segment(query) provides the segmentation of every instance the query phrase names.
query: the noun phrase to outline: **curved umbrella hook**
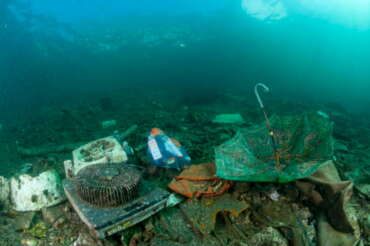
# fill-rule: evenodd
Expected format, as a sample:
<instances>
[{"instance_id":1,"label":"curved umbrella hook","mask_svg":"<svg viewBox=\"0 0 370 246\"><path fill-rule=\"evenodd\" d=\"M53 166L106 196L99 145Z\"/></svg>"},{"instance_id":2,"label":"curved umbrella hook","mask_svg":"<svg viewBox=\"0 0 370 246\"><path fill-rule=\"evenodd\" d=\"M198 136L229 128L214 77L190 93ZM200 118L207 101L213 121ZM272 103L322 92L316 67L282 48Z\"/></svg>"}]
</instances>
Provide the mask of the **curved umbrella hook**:
<instances>
[{"instance_id":1,"label":"curved umbrella hook","mask_svg":"<svg viewBox=\"0 0 370 246\"><path fill-rule=\"evenodd\" d=\"M269 87L262 83L257 83L254 88L254 91L261 109L264 115L266 126L268 130L272 145L273 150L275 154L277 165L276 165L279 169L280 167L280 159L278 155L275 138L274 136L274 132L271 126L271 124L266 111L265 111L263 102L259 95L258 88L261 87L263 88L265 93L269 92L270 91Z\"/></svg>"},{"instance_id":2,"label":"curved umbrella hook","mask_svg":"<svg viewBox=\"0 0 370 246\"><path fill-rule=\"evenodd\" d=\"M269 87L262 83L257 83L259 84L256 84L254 88L254 92L257 98L259 104L262 110L264 107L264 105L262 99L260 97L258 90L259 87L262 87L266 93L270 91Z\"/></svg>"}]
</instances>

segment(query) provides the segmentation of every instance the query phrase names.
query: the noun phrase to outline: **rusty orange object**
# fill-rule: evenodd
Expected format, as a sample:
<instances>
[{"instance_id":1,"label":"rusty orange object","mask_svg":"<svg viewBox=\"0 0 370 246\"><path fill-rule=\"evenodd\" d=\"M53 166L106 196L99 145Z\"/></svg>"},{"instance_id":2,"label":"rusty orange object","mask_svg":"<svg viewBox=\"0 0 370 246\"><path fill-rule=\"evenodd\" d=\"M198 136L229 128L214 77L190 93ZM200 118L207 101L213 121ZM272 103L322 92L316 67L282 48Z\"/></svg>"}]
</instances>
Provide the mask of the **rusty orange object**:
<instances>
[{"instance_id":1,"label":"rusty orange object","mask_svg":"<svg viewBox=\"0 0 370 246\"><path fill-rule=\"evenodd\" d=\"M163 131L161 129L157 128L152 128L150 134L150 135L155 136L162 134L163 134ZM178 147L181 147L181 143L176 139L172 138L169 139Z\"/></svg>"},{"instance_id":2,"label":"rusty orange object","mask_svg":"<svg viewBox=\"0 0 370 246\"><path fill-rule=\"evenodd\" d=\"M157 128L153 128L152 127L151 132L150 134L154 136L156 136L164 133L163 132L161 129Z\"/></svg>"},{"instance_id":3,"label":"rusty orange object","mask_svg":"<svg viewBox=\"0 0 370 246\"><path fill-rule=\"evenodd\" d=\"M215 176L215 163L203 163L205 164L194 165L183 171L180 175L175 177L168 186L172 190L178 193L190 198L195 197L213 197L221 195L225 192L231 187L233 182L221 179Z\"/></svg>"}]
</instances>

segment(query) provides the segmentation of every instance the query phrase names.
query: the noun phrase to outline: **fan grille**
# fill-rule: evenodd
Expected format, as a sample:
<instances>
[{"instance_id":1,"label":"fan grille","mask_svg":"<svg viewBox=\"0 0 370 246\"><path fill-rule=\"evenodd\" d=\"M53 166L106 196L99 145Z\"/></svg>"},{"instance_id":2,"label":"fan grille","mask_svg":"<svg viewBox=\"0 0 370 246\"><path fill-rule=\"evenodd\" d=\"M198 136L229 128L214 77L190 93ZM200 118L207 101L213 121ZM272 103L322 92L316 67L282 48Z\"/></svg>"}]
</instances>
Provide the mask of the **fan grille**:
<instances>
[{"instance_id":1,"label":"fan grille","mask_svg":"<svg viewBox=\"0 0 370 246\"><path fill-rule=\"evenodd\" d=\"M75 181L77 192L81 199L97 207L115 207L131 201L137 196L139 182L141 177L141 173L135 165L125 164L98 164L86 167L81 170L76 177Z\"/></svg>"}]
</instances>

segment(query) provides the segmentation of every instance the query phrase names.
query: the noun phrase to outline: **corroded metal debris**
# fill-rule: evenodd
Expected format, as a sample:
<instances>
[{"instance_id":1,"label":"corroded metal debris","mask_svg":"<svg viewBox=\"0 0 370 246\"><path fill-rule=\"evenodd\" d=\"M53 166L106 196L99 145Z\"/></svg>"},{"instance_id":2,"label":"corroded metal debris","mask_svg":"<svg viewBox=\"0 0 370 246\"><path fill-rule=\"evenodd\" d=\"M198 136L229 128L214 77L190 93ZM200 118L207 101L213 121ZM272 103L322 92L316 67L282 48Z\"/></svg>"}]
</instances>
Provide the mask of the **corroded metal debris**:
<instances>
[{"instance_id":1,"label":"corroded metal debris","mask_svg":"<svg viewBox=\"0 0 370 246\"><path fill-rule=\"evenodd\" d=\"M79 195L82 199L90 204L100 207L112 207L121 205L134 199L137 195L138 187L141 176L141 173L135 166L127 164L122 165L118 164L111 164L101 165L93 165L82 169L78 174L75 179L76 188Z\"/></svg>"}]
</instances>

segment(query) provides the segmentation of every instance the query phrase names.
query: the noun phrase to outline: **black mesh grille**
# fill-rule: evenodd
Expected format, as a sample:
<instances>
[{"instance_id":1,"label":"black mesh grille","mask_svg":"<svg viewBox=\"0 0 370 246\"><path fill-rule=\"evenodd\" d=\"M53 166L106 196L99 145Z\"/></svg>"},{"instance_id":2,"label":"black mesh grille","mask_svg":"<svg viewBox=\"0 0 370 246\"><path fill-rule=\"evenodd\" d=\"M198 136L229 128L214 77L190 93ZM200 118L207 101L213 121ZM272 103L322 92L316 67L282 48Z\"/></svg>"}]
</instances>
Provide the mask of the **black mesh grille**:
<instances>
[{"instance_id":1,"label":"black mesh grille","mask_svg":"<svg viewBox=\"0 0 370 246\"><path fill-rule=\"evenodd\" d=\"M83 200L93 205L100 207L113 207L121 205L132 200L137 196L139 182L141 177L141 173L135 165L125 164L96 164L98 165L93 165L83 168L78 174L75 179L76 188L79 195Z\"/></svg>"}]
</instances>

